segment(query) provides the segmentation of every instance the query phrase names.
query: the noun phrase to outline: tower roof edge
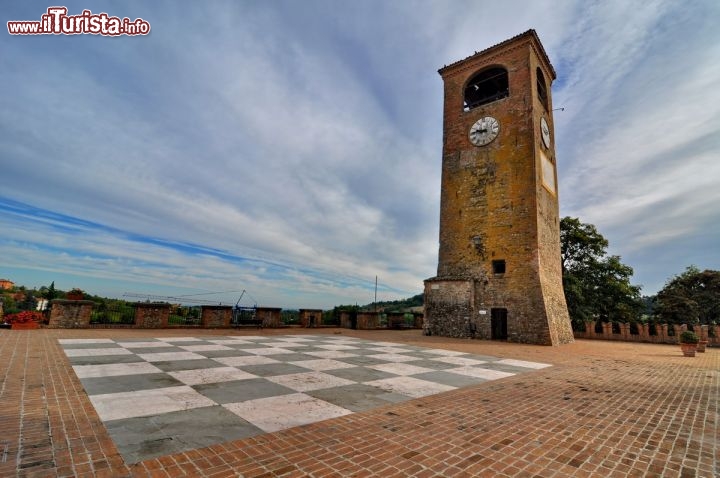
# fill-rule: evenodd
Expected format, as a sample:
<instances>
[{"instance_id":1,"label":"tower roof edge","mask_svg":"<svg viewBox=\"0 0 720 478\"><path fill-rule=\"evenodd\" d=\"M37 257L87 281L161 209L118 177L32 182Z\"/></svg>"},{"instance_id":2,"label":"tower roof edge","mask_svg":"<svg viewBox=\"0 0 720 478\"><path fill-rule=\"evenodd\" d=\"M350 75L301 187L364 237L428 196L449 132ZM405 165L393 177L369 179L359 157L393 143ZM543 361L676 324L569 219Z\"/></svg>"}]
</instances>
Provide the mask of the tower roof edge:
<instances>
[{"instance_id":1,"label":"tower roof edge","mask_svg":"<svg viewBox=\"0 0 720 478\"><path fill-rule=\"evenodd\" d=\"M514 43L518 43L522 41L530 40L531 42L536 44L539 54L546 63L550 71L553 81L557 76L555 70L535 30L533 28L478 52L463 59L444 66L437 71L441 76L453 69L455 67L471 59L479 56L483 56L495 50L498 50Z\"/></svg>"}]
</instances>

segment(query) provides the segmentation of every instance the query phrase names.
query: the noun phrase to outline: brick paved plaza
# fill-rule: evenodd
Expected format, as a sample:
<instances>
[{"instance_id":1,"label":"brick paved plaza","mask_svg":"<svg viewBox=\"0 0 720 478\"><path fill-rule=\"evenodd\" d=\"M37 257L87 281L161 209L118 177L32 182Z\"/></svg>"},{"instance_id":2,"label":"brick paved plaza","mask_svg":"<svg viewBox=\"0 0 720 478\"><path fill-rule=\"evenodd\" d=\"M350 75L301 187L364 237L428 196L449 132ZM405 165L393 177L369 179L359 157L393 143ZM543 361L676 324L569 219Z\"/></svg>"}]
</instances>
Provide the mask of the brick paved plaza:
<instances>
[{"instance_id":1,"label":"brick paved plaza","mask_svg":"<svg viewBox=\"0 0 720 478\"><path fill-rule=\"evenodd\" d=\"M46 330L0 332L0 476L237 476L250 477L293 476L436 476L619 477L623 476L720 477L720 349L711 349L695 358L683 358L678 346L595 341L581 341L558 348L422 336L420 331L280 330ZM471 384L433 395L387 404L321 421L127 464L95 408L82 383L61 345L79 339L110 339L121 344L164 337L266 336L322 334L446 350L496 358L506 364L540 363L552 365L481 383ZM443 374L428 372L426 377L439 377Z\"/></svg>"}]
</instances>

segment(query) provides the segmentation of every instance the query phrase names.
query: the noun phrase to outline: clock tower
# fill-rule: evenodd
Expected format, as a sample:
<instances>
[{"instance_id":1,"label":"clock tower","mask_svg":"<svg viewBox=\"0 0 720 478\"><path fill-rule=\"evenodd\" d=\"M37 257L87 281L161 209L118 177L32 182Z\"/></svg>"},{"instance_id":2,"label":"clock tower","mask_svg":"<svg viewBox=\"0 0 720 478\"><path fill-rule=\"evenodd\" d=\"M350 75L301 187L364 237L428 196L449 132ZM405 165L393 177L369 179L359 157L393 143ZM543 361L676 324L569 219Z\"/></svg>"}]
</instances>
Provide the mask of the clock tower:
<instances>
[{"instance_id":1,"label":"clock tower","mask_svg":"<svg viewBox=\"0 0 720 478\"><path fill-rule=\"evenodd\" d=\"M557 76L534 29L438 70L444 82L444 117L439 258L437 276L425 281L425 334L479 338L538 344L558 345L573 342L573 337L562 285L557 174L550 84Z\"/></svg>"}]
</instances>

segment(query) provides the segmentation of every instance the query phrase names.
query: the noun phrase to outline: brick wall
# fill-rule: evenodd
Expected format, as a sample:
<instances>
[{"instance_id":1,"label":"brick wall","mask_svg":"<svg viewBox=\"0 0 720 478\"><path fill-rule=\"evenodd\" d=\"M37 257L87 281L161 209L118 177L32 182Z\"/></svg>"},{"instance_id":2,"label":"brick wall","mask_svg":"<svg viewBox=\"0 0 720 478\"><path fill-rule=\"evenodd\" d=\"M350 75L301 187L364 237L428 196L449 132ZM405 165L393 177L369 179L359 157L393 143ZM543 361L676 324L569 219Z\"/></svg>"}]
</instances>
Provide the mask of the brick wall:
<instances>
[{"instance_id":1,"label":"brick wall","mask_svg":"<svg viewBox=\"0 0 720 478\"><path fill-rule=\"evenodd\" d=\"M201 326L207 328L230 327L230 323L232 318L232 306L201 306Z\"/></svg>"},{"instance_id":2,"label":"brick wall","mask_svg":"<svg viewBox=\"0 0 720 478\"><path fill-rule=\"evenodd\" d=\"M92 301L80 300L66 300L56 299L51 302L51 310L48 328L85 328L89 327L92 310L94 304Z\"/></svg>"},{"instance_id":3,"label":"brick wall","mask_svg":"<svg viewBox=\"0 0 720 478\"><path fill-rule=\"evenodd\" d=\"M256 310L256 318L263 320L263 327L274 328L280 327L281 323L281 308L258 307Z\"/></svg>"},{"instance_id":4,"label":"brick wall","mask_svg":"<svg viewBox=\"0 0 720 478\"><path fill-rule=\"evenodd\" d=\"M323 311L320 309L299 309L299 319L300 323L303 327L307 327L311 326L311 319L312 317L312 325L317 326L321 325L322 321L322 317Z\"/></svg>"},{"instance_id":5,"label":"brick wall","mask_svg":"<svg viewBox=\"0 0 720 478\"><path fill-rule=\"evenodd\" d=\"M167 328L171 305L164 303L135 303L135 327L140 328Z\"/></svg>"}]
</instances>

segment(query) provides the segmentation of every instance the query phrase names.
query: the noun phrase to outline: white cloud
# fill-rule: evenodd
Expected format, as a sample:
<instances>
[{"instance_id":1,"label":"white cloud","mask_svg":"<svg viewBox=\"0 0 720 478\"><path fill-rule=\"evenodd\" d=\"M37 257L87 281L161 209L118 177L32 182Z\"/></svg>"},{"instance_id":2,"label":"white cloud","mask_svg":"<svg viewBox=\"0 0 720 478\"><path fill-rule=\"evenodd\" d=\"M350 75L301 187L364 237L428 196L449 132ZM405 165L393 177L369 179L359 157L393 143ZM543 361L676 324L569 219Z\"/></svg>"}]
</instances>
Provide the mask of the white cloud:
<instances>
[{"instance_id":1,"label":"white cloud","mask_svg":"<svg viewBox=\"0 0 720 478\"><path fill-rule=\"evenodd\" d=\"M0 98L0 185L4 197L96 224L80 226L81 233L60 229L54 220L0 218L5 233L0 250L17 268L43 269L172 286L178 282L204 290L222 290L231 282L279 305L328 306L368 295L377 274L391 299L416 293L436 268L442 128L442 84L436 69L531 28L536 28L559 74L554 92L556 133L559 147L561 212L598 225L618 253L636 257L646 247L679 250L686 239L719 219L715 212L719 118L720 43L710 20L719 8L708 1L687 6L658 1L629 6L624 2L513 2L501 4L421 1L409 3L348 3L331 11L318 2L285 5L220 2L169 9L147 4L122 6L122 15L149 19L154 30L147 38L49 37L0 39L3 90L13 92ZM689 258L679 252L667 262L666 278L682 269ZM212 255L162 245L158 240L213 249ZM11 9L4 15L30 19L28 6ZM706 252L706 267L720 267L717 252ZM641 274L644 264L630 264Z\"/></svg>"}]
</instances>

